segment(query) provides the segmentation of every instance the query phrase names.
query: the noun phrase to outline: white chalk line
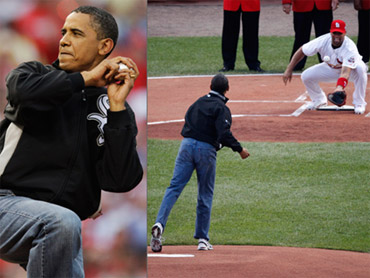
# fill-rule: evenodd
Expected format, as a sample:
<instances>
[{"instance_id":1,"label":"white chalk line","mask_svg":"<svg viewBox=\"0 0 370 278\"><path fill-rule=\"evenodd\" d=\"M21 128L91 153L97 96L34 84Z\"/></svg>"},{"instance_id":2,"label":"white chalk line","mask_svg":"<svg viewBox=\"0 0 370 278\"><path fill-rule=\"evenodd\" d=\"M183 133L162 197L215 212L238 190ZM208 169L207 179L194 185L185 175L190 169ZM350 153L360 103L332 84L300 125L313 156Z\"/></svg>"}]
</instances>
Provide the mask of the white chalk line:
<instances>
[{"instance_id":1,"label":"white chalk line","mask_svg":"<svg viewBox=\"0 0 370 278\"><path fill-rule=\"evenodd\" d=\"M276 100L229 100L228 103L292 103L303 102L301 101L292 101L286 100L288 101Z\"/></svg>"},{"instance_id":2,"label":"white chalk line","mask_svg":"<svg viewBox=\"0 0 370 278\"><path fill-rule=\"evenodd\" d=\"M154 125L163 124L174 123L179 122L183 122L186 120L182 119L177 119L179 120L172 120L160 121L152 122L148 122L147 125Z\"/></svg>"},{"instance_id":3,"label":"white chalk line","mask_svg":"<svg viewBox=\"0 0 370 278\"><path fill-rule=\"evenodd\" d=\"M185 258L190 257L188 258L195 257L195 255L191 254L152 254L150 253L146 256L151 257L157 257L174 258Z\"/></svg>"},{"instance_id":4,"label":"white chalk line","mask_svg":"<svg viewBox=\"0 0 370 278\"><path fill-rule=\"evenodd\" d=\"M253 117L297 117L301 114L306 110L307 104L303 104L302 106L292 113L290 114L238 114L232 115L232 118ZM175 120L158 121L154 122L148 122L147 125L154 125L166 124L182 122L186 121L183 119L177 119Z\"/></svg>"},{"instance_id":5,"label":"white chalk line","mask_svg":"<svg viewBox=\"0 0 370 278\"><path fill-rule=\"evenodd\" d=\"M307 99L307 95L308 94L304 93L303 94L299 96L296 100L292 101L288 101L268 100L236 100L230 101L228 102L241 103L305 103L292 113L290 114L238 114L232 115L233 118L250 117L297 117L303 113L306 110L307 104L305 101L306 97ZM151 125L167 124L174 123L183 122L186 120L182 119L177 119L175 120L157 121L153 122L149 122L146 124Z\"/></svg>"},{"instance_id":6,"label":"white chalk line","mask_svg":"<svg viewBox=\"0 0 370 278\"><path fill-rule=\"evenodd\" d=\"M191 78L211 78L215 75L183 75L181 76L166 76L148 77L148 80L165 79L172 79ZM230 77L258 77L265 76L263 77L270 76L282 76L282 74L280 73L264 73L262 74L225 74L225 76ZM301 73L293 73L293 75L301 75Z\"/></svg>"},{"instance_id":7,"label":"white chalk line","mask_svg":"<svg viewBox=\"0 0 370 278\"><path fill-rule=\"evenodd\" d=\"M210 78L214 76L215 75L181 75L177 76L156 76L148 77L148 80L165 79L172 79L191 78ZM225 76L230 77L257 77L276 76L281 76L284 74L282 73L271 73L255 74L251 74L247 73L249 74L225 74ZM299 76L302 74L300 73L293 73L293 76ZM370 72L366 75L370 76Z\"/></svg>"},{"instance_id":8,"label":"white chalk line","mask_svg":"<svg viewBox=\"0 0 370 278\"><path fill-rule=\"evenodd\" d=\"M307 102L306 100L308 95L307 91L302 94L294 101L269 100L229 100L229 103L305 103L292 113L290 114L246 114L232 115L233 118L248 117L297 117L301 115L307 108ZM188 75L186 76L170 76L152 77L148 77L149 80L162 79L190 78L209 78L215 75ZM166 124L180 122L184 122L184 119L179 119L175 120L160 121L152 122L148 122L147 125L153 125ZM283 75L278 73L276 74L270 74L247 74L233 75L229 75L230 77L235 76L235 77L260 76L274 76ZM370 117L370 112L364 116L366 117ZM292 75L301 75L301 73L295 73ZM369 72L368 75L370 76Z\"/></svg>"}]
</instances>

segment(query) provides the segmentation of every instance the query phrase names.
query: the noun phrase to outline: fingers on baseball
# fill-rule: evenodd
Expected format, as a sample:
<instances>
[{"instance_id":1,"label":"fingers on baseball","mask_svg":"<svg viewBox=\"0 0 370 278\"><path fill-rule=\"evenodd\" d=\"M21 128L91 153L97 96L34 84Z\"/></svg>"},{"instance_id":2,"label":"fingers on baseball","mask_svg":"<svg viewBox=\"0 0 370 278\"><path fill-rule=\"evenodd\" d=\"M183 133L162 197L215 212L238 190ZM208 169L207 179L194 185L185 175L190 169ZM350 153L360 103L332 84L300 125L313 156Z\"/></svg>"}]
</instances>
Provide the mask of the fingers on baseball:
<instances>
[{"instance_id":1,"label":"fingers on baseball","mask_svg":"<svg viewBox=\"0 0 370 278\"><path fill-rule=\"evenodd\" d=\"M116 63L110 60L107 60L106 63L106 73L104 77L108 82L112 82L114 80L114 76L118 73L119 69L119 65Z\"/></svg>"},{"instance_id":2,"label":"fingers on baseball","mask_svg":"<svg viewBox=\"0 0 370 278\"><path fill-rule=\"evenodd\" d=\"M127 70L129 71L130 75L131 78L135 80L138 76L139 75L139 71L137 66L136 64L131 58L118 56L119 57L114 58L116 62L119 66L119 72L121 72Z\"/></svg>"},{"instance_id":3,"label":"fingers on baseball","mask_svg":"<svg viewBox=\"0 0 370 278\"><path fill-rule=\"evenodd\" d=\"M136 72L132 69L130 69L125 66L120 66L120 69L116 75L114 76L115 80L122 80L130 78L131 79L136 80L137 76ZM121 63L120 65L122 65Z\"/></svg>"},{"instance_id":4,"label":"fingers on baseball","mask_svg":"<svg viewBox=\"0 0 370 278\"><path fill-rule=\"evenodd\" d=\"M132 60L132 59L119 56L114 58L105 60L104 63L106 70L104 77L104 78L108 84L111 83L115 83L120 84L124 83L125 80L129 80L131 79L135 81L138 77L139 73L138 69L136 65Z\"/></svg>"},{"instance_id":5,"label":"fingers on baseball","mask_svg":"<svg viewBox=\"0 0 370 278\"><path fill-rule=\"evenodd\" d=\"M132 65L131 67L126 65L127 68L124 67L123 70L128 70L130 74L130 77L135 80L136 80L139 74L139 71L137 66L132 60Z\"/></svg>"},{"instance_id":6,"label":"fingers on baseball","mask_svg":"<svg viewBox=\"0 0 370 278\"><path fill-rule=\"evenodd\" d=\"M125 72L120 72L114 76L114 82L116 82L118 84L122 84L126 82L126 81L128 82L132 79L131 77L131 73L128 71L123 71Z\"/></svg>"}]
</instances>

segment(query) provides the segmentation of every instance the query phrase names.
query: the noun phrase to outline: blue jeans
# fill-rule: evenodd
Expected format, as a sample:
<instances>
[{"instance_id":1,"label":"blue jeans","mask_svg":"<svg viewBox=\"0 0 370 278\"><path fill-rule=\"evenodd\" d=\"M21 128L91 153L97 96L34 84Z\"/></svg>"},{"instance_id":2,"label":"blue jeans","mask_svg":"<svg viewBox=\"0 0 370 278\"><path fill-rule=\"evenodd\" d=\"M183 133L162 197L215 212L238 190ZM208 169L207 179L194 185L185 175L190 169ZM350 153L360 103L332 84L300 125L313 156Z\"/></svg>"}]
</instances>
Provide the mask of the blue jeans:
<instances>
[{"instance_id":1,"label":"blue jeans","mask_svg":"<svg viewBox=\"0 0 370 278\"><path fill-rule=\"evenodd\" d=\"M167 188L158 213L156 221L160 223L165 227L172 208L186 185L190 179L195 168L197 175L198 187L197 210L196 222L194 238L198 239L203 238L209 240L209 236L208 234L210 226L212 204L216 170L216 157L217 155L215 147L207 143L190 138L184 138L182 142L176 159L173 177L168 188Z\"/></svg>"},{"instance_id":2,"label":"blue jeans","mask_svg":"<svg viewBox=\"0 0 370 278\"><path fill-rule=\"evenodd\" d=\"M22 265L27 271L27 276L36 278L47 277L84 277L82 249L81 222L78 216L70 210L60 206L49 203L28 198L14 195L10 190L0 189L0 259L10 262Z\"/></svg>"}]
</instances>

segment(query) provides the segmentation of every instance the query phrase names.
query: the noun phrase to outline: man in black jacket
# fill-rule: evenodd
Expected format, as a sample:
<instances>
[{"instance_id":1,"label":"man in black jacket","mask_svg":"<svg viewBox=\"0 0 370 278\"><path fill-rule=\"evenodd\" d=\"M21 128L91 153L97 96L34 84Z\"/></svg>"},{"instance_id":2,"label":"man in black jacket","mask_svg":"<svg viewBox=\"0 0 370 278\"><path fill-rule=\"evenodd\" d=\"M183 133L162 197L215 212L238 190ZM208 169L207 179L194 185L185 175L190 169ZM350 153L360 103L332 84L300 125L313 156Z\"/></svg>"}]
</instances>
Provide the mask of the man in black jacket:
<instances>
[{"instance_id":1,"label":"man in black jacket","mask_svg":"<svg viewBox=\"0 0 370 278\"><path fill-rule=\"evenodd\" d=\"M184 188L190 179L195 168L197 173L198 187L198 198L196 224L194 238L198 239L198 250L209 250L214 249L209 242L209 237L208 233L210 226L211 212L216 170L216 152L224 146L230 147L234 151L239 153L242 159L248 158L249 154L234 137L230 131L232 120L230 111L226 104L228 100L224 95L229 89L228 79L222 74L217 74L211 81L211 91L206 95L200 98L190 106L185 116L185 123L181 133L184 138L182 142L176 159L174 173L170 185L167 189L163 198L162 203L157 216L156 222L152 228L152 232L151 247L154 252L160 252L162 248L161 238L171 210Z\"/></svg>"},{"instance_id":2,"label":"man in black jacket","mask_svg":"<svg viewBox=\"0 0 370 278\"><path fill-rule=\"evenodd\" d=\"M96 218L100 213L100 200L101 190L116 192L126 192L134 188L142 179L143 171L136 149L136 137L137 131L134 114L126 100L139 73L137 66L131 59L122 57L107 58L117 42L118 28L114 18L106 11L93 7L86 6L77 8L67 17L62 30L62 37L60 41L58 60L51 65L44 65L39 62L28 62L22 64L8 74L6 81L8 92L8 104L5 110L5 118L0 127L0 259L21 264L27 271L29 277L84 277L81 238L81 221L89 217ZM126 68L119 64L126 64Z\"/></svg>"}]
</instances>

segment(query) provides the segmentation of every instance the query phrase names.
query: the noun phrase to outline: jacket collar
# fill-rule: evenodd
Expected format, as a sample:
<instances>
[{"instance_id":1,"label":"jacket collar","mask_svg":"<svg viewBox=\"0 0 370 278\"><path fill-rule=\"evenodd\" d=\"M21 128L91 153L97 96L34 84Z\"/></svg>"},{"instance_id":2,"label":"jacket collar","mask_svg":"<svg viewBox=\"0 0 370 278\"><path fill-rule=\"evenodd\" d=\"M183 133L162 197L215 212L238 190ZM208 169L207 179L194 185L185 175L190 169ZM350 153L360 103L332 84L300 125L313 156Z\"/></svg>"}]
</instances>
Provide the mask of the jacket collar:
<instances>
[{"instance_id":1,"label":"jacket collar","mask_svg":"<svg viewBox=\"0 0 370 278\"><path fill-rule=\"evenodd\" d=\"M60 70L59 63L59 59L56 59L52 64L52 66L58 69L59 70Z\"/></svg>"},{"instance_id":2,"label":"jacket collar","mask_svg":"<svg viewBox=\"0 0 370 278\"><path fill-rule=\"evenodd\" d=\"M208 93L211 95L212 95L216 96L220 98L225 102L223 103L227 103L227 102L229 99L223 95L215 91L212 90Z\"/></svg>"}]
</instances>

